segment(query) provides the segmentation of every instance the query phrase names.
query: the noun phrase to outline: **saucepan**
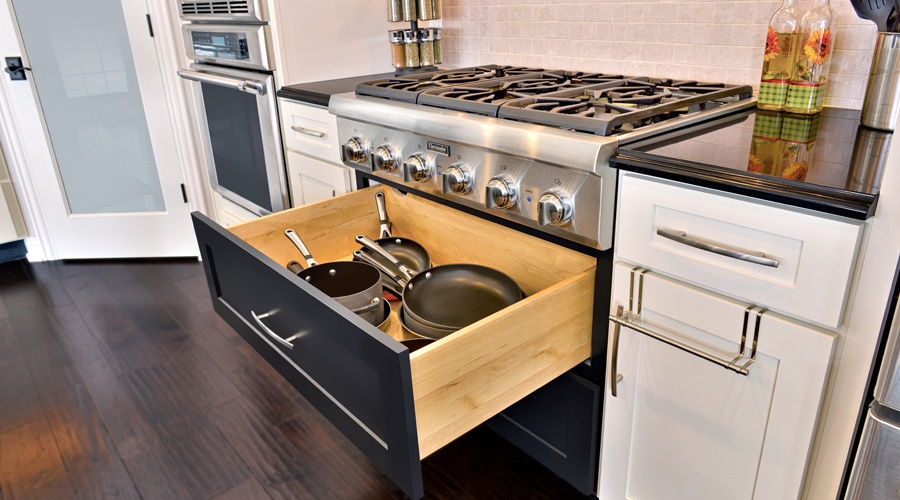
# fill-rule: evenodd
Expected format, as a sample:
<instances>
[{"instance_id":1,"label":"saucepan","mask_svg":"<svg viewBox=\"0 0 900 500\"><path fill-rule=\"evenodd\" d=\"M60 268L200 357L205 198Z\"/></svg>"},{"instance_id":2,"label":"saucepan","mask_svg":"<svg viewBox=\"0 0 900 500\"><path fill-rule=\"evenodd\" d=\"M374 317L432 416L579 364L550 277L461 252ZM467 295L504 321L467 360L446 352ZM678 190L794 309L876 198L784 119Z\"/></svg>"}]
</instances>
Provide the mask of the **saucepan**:
<instances>
[{"instance_id":1,"label":"saucepan","mask_svg":"<svg viewBox=\"0 0 900 500\"><path fill-rule=\"evenodd\" d=\"M379 192L375 195L380 224L379 238L375 241L398 260L416 272L420 272L432 266L429 254L425 248L417 242L408 238L392 236L390 221L388 217L383 193ZM388 290L398 297L403 292L394 281L385 278L383 283ZM363 247L362 251L378 260L382 260L375 252L367 248Z\"/></svg>"},{"instance_id":2,"label":"saucepan","mask_svg":"<svg viewBox=\"0 0 900 500\"><path fill-rule=\"evenodd\" d=\"M338 261L321 265L313 258L308 249L294 230L288 229L284 234L294 243L309 266L304 270L297 261L293 261L286 266L299 276L371 324L378 325L385 320L385 310L381 282L382 276L378 269L364 262Z\"/></svg>"},{"instance_id":3,"label":"saucepan","mask_svg":"<svg viewBox=\"0 0 900 500\"><path fill-rule=\"evenodd\" d=\"M358 250L354 255L377 267L402 287L402 314L408 328L415 333L432 338L441 338L495 313L522 299L523 295L517 283L507 275L495 269L475 264L451 264L436 266L417 274L370 239L363 235L357 235L356 240L382 257L395 267L396 271L371 258Z\"/></svg>"}]
</instances>

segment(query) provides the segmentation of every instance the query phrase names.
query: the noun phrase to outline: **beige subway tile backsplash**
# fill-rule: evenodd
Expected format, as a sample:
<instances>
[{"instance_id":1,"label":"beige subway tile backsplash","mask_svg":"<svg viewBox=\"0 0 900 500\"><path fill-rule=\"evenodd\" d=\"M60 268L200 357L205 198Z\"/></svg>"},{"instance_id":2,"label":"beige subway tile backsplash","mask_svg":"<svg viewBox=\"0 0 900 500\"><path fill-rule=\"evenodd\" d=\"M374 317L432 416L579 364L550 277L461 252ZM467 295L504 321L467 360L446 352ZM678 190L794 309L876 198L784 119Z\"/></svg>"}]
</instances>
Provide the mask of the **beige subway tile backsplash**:
<instances>
[{"instance_id":1,"label":"beige subway tile backsplash","mask_svg":"<svg viewBox=\"0 0 900 500\"><path fill-rule=\"evenodd\" d=\"M449 66L465 66L481 64L507 64L710 80L758 86L766 26L772 13L781 5L781 1L648 0L443 0L444 63ZM873 23L858 18L848 0L831 0L837 16L832 77L826 96L826 104L861 109L877 30ZM800 0L802 10L810 7L813 0Z\"/></svg>"}]
</instances>

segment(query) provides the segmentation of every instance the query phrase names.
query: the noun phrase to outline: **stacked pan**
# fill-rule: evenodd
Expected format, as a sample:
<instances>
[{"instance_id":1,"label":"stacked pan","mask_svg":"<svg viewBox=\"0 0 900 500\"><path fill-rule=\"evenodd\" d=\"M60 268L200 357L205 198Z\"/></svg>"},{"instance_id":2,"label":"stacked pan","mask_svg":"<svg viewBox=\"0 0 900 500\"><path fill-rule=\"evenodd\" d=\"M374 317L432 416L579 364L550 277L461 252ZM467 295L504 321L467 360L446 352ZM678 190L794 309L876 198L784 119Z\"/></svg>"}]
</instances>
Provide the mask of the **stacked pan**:
<instances>
[{"instance_id":1,"label":"stacked pan","mask_svg":"<svg viewBox=\"0 0 900 500\"><path fill-rule=\"evenodd\" d=\"M413 333L430 339L439 339L495 313L522 299L523 295L517 283L504 273L489 267L472 264L451 264L432 267L418 272L406 265L376 242L363 235L358 235L355 239L380 260L361 250L354 252L355 257L376 267L400 287L402 302L400 317L402 324Z\"/></svg>"}]
</instances>

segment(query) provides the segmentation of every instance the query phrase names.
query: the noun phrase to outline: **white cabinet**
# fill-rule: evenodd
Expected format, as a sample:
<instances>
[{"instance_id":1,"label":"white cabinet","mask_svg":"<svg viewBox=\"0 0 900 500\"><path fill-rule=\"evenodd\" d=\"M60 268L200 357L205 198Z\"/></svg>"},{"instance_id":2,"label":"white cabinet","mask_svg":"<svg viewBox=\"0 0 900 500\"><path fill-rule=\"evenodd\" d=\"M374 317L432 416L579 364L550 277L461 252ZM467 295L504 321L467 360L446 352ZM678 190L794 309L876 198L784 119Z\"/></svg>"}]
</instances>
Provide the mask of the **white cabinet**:
<instances>
[{"instance_id":1,"label":"white cabinet","mask_svg":"<svg viewBox=\"0 0 900 500\"><path fill-rule=\"evenodd\" d=\"M355 177L349 168L341 164L337 134L336 118L323 107L279 98L283 144L285 148L287 174L292 206L300 206L320 201L340 195L353 190L355 186Z\"/></svg>"},{"instance_id":2,"label":"white cabinet","mask_svg":"<svg viewBox=\"0 0 900 500\"><path fill-rule=\"evenodd\" d=\"M742 298L792 316L835 329L841 324L848 289L862 231L862 223L802 212L628 173L620 176L616 249L617 257L735 297Z\"/></svg>"},{"instance_id":3,"label":"white cabinet","mask_svg":"<svg viewBox=\"0 0 900 500\"><path fill-rule=\"evenodd\" d=\"M617 376L607 376L600 475L598 491L599 500L710 499L764 499L797 498L800 494L834 343L833 333L795 322L765 309L725 297L651 272L632 272L635 267L620 262L615 268L612 309L634 327L610 325L609 367ZM745 367L746 376L720 366L729 365L736 370ZM755 360L748 364L755 346Z\"/></svg>"},{"instance_id":4,"label":"white cabinet","mask_svg":"<svg viewBox=\"0 0 900 500\"><path fill-rule=\"evenodd\" d=\"M297 207L334 197L349 192L351 184L350 180L351 176L348 168L326 162L293 151L287 150L287 163L292 204Z\"/></svg>"}]
</instances>

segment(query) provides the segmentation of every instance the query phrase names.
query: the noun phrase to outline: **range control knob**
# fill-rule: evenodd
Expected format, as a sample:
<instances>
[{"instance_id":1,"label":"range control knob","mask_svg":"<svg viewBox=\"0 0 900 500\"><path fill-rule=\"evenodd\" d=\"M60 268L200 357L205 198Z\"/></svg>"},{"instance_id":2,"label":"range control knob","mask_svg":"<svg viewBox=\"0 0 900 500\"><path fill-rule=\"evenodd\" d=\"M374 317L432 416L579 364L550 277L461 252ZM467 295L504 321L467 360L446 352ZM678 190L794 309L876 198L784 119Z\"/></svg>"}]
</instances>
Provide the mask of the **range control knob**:
<instances>
[{"instance_id":1,"label":"range control knob","mask_svg":"<svg viewBox=\"0 0 900 500\"><path fill-rule=\"evenodd\" d=\"M455 194L464 195L469 193L472 188L471 176L467 167L462 163L453 163L443 173L442 185L444 194Z\"/></svg>"},{"instance_id":2,"label":"range control knob","mask_svg":"<svg viewBox=\"0 0 900 500\"><path fill-rule=\"evenodd\" d=\"M538 204L538 223L541 225L546 225L563 226L571 222L573 211L572 205L568 197L561 192L544 192L540 198Z\"/></svg>"},{"instance_id":3,"label":"range control knob","mask_svg":"<svg viewBox=\"0 0 900 500\"><path fill-rule=\"evenodd\" d=\"M407 158L407 160L403 163L404 175L404 180L407 182L415 181L421 183L428 181L431 177L432 173L432 165L428 158L422 154L416 153Z\"/></svg>"},{"instance_id":4,"label":"range control knob","mask_svg":"<svg viewBox=\"0 0 900 500\"><path fill-rule=\"evenodd\" d=\"M392 172L396 170L400 163L396 155L391 147L387 145L382 145L375 150L373 154L373 165L375 170L379 170L387 172Z\"/></svg>"},{"instance_id":5,"label":"range control knob","mask_svg":"<svg viewBox=\"0 0 900 500\"><path fill-rule=\"evenodd\" d=\"M517 197L516 184L508 177L503 176L491 178L486 187L485 196L485 204L487 208L513 209L517 203Z\"/></svg>"},{"instance_id":6,"label":"range control knob","mask_svg":"<svg viewBox=\"0 0 900 500\"><path fill-rule=\"evenodd\" d=\"M360 137L353 137L343 146L343 150L345 161L348 161L360 164L365 163L368 158L368 151L365 143Z\"/></svg>"}]
</instances>

